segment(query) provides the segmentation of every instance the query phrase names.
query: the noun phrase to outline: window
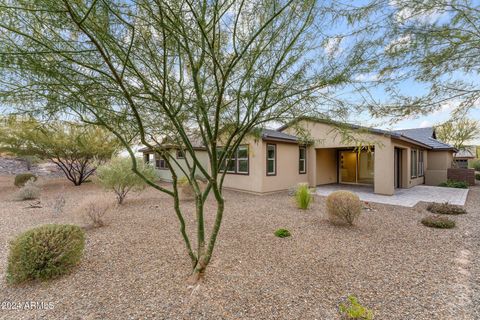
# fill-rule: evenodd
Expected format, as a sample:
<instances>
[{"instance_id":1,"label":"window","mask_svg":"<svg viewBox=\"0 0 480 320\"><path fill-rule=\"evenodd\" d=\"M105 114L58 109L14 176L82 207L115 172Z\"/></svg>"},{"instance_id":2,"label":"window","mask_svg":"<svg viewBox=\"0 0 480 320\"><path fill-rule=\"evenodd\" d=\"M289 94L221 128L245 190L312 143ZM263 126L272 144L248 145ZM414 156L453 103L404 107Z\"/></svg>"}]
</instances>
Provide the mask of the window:
<instances>
[{"instance_id":1,"label":"window","mask_svg":"<svg viewBox=\"0 0 480 320\"><path fill-rule=\"evenodd\" d=\"M302 146L304 147L299 147L299 173L301 174L305 174L306 172L306 147Z\"/></svg>"},{"instance_id":2,"label":"window","mask_svg":"<svg viewBox=\"0 0 480 320\"><path fill-rule=\"evenodd\" d=\"M424 151L419 151L418 154L418 175L419 177L423 177L424 175Z\"/></svg>"},{"instance_id":3,"label":"window","mask_svg":"<svg viewBox=\"0 0 480 320\"><path fill-rule=\"evenodd\" d=\"M414 149L412 149L411 152L411 178L416 178L418 175L418 150Z\"/></svg>"},{"instance_id":4,"label":"window","mask_svg":"<svg viewBox=\"0 0 480 320\"><path fill-rule=\"evenodd\" d=\"M248 147L249 146L245 145L243 146L239 146L237 150L237 155L236 159L237 167L236 165L237 173L244 174L248 174L249 172L249 166L248 151Z\"/></svg>"},{"instance_id":5,"label":"window","mask_svg":"<svg viewBox=\"0 0 480 320\"><path fill-rule=\"evenodd\" d=\"M267 168L267 173L265 173L269 176L276 175L276 145L274 144L267 144L266 162Z\"/></svg>"},{"instance_id":6,"label":"window","mask_svg":"<svg viewBox=\"0 0 480 320\"><path fill-rule=\"evenodd\" d=\"M179 159L185 159L185 155L183 151L184 150L177 150L176 153L176 158Z\"/></svg>"},{"instance_id":7,"label":"window","mask_svg":"<svg viewBox=\"0 0 480 320\"><path fill-rule=\"evenodd\" d=\"M168 169L168 165L166 161L162 158L155 160L156 168L164 170L167 170Z\"/></svg>"},{"instance_id":8,"label":"window","mask_svg":"<svg viewBox=\"0 0 480 320\"><path fill-rule=\"evenodd\" d=\"M150 162L150 154L146 153L144 155L144 162L147 164L151 163Z\"/></svg>"},{"instance_id":9,"label":"window","mask_svg":"<svg viewBox=\"0 0 480 320\"><path fill-rule=\"evenodd\" d=\"M249 175L249 152L248 145L242 145L237 148L237 150L233 153L232 157L220 163L220 171L225 171L228 173L242 174ZM218 147L217 150L217 160L221 156L224 151L223 148Z\"/></svg>"}]
</instances>

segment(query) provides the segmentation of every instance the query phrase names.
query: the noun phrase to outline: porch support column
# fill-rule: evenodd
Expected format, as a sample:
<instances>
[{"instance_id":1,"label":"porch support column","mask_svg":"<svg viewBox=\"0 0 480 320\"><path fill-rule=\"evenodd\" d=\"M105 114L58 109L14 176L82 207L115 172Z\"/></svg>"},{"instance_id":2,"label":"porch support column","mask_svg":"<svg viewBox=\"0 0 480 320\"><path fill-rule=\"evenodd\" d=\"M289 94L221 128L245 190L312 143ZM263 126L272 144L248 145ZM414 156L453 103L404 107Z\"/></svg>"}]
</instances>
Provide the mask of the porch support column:
<instances>
[{"instance_id":1,"label":"porch support column","mask_svg":"<svg viewBox=\"0 0 480 320\"><path fill-rule=\"evenodd\" d=\"M314 146L311 146L307 148L307 168L308 182L310 187L316 187L317 183L316 178L316 171L317 167L316 162L316 150Z\"/></svg>"},{"instance_id":2,"label":"porch support column","mask_svg":"<svg viewBox=\"0 0 480 320\"><path fill-rule=\"evenodd\" d=\"M391 142L391 140L383 141L381 144L375 144L374 163L374 193L378 194L389 195L394 195L394 147Z\"/></svg>"}]
</instances>

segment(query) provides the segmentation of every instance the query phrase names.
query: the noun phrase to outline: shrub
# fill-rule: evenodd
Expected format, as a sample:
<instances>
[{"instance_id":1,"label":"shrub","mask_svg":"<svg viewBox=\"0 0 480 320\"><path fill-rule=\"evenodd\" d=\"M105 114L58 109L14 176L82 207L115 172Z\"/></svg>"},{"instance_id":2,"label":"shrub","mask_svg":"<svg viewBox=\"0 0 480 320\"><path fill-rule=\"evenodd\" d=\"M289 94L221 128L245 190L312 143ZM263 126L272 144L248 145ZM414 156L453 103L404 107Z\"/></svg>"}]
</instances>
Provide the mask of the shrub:
<instances>
[{"instance_id":1,"label":"shrub","mask_svg":"<svg viewBox=\"0 0 480 320\"><path fill-rule=\"evenodd\" d=\"M450 180L450 179L440 184L439 185L439 186L444 187L457 188L468 189L469 186L468 186L467 182L463 181Z\"/></svg>"},{"instance_id":2,"label":"shrub","mask_svg":"<svg viewBox=\"0 0 480 320\"><path fill-rule=\"evenodd\" d=\"M24 201L25 200L29 200L38 199L40 195L40 188L35 184L34 179L31 179L26 182L24 186L20 188L20 189L17 193L17 199L20 200Z\"/></svg>"},{"instance_id":3,"label":"shrub","mask_svg":"<svg viewBox=\"0 0 480 320\"><path fill-rule=\"evenodd\" d=\"M53 210L54 214L59 215L63 213L66 201L64 195L64 193L62 192L54 199L53 208Z\"/></svg>"},{"instance_id":4,"label":"shrub","mask_svg":"<svg viewBox=\"0 0 480 320\"><path fill-rule=\"evenodd\" d=\"M15 176L14 185L19 188L24 186L27 182L28 181L32 179L35 181L37 180L37 176L31 173L20 173L22 174L18 174Z\"/></svg>"},{"instance_id":5,"label":"shrub","mask_svg":"<svg viewBox=\"0 0 480 320\"><path fill-rule=\"evenodd\" d=\"M290 237L291 235L291 233L286 229L279 229L274 232L274 235L280 238Z\"/></svg>"},{"instance_id":6,"label":"shrub","mask_svg":"<svg viewBox=\"0 0 480 320\"><path fill-rule=\"evenodd\" d=\"M471 162L470 167L476 170L476 171L480 171L480 160L476 160L476 161Z\"/></svg>"},{"instance_id":7,"label":"shrub","mask_svg":"<svg viewBox=\"0 0 480 320\"><path fill-rule=\"evenodd\" d=\"M447 202L445 203L431 203L427 206L427 210L433 213L444 214L450 215L467 214L466 210L462 207L457 205L452 205Z\"/></svg>"},{"instance_id":8,"label":"shrub","mask_svg":"<svg viewBox=\"0 0 480 320\"><path fill-rule=\"evenodd\" d=\"M327 212L329 219L332 223L346 223L350 225L353 225L355 221L361 213L362 203L359 198L356 194L348 191L344 191L340 190L332 193L328 196L326 200Z\"/></svg>"},{"instance_id":9,"label":"shrub","mask_svg":"<svg viewBox=\"0 0 480 320\"><path fill-rule=\"evenodd\" d=\"M195 198L195 193L193 187L191 186L187 177L184 176L179 179L178 180L179 194L179 198L182 200L191 200ZM199 185L200 190L202 190L205 188L206 180L205 178L199 176L195 176L196 181Z\"/></svg>"},{"instance_id":10,"label":"shrub","mask_svg":"<svg viewBox=\"0 0 480 320\"><path fill-rule=\"evenodd\" d=\"M90 197L81 202L76 211L76 215L80 215L84 217L88 222L90 227L96 228L105 226L104 218L107 213L112 207L112 203L105 198L100 195L95 195L97 196Z\"/></svg>"},{"instance_id":11,"label":"shrub","mask_svg":"<svg viewBox=\"0 0 480 320\"><path fill-rule=\"evenodd\" d=\"M348 303L341 303L339 307L339 311L344 319L356 319L371 320L374 318L373 311L364 306L360 304L355 296L351 295L347 297Z\"/></svg>"},{"instance_id":12,"label":"shrub","mask_svg":"<svg viewBox=\"0 0 480 320\"><path fill-rule=\"evenodd\" d=\"M305 210L308 209L309 206L313 198L313 197L310 193L309 189L308 184L299 184L295 192L295 198L298 208Z\"/></svg>"},{"instance_id":13,"label":"shrub","mask_svg":"<svg viewBox=\"0 0 480 320\"><path fill-rule=\"evenodd\" d=\"M114 158L108 163L97 168L97 176L100 183L105 189L113 191L115 193L118 203L122 204L127 195L131 190L138 191L145 189L146 185L145 181L135 173L132 170L132 162L130 158ZM158 178L154 167L144 163L141 159L137 159L137 170L149 180L155 180Z\"/></svg>"},{"instance_id":14,"label":"shrub","mask_svg":"<svg viewBox=\"0 0 480 320\"><path fill-rule=\"evenodd\" d=\"M475 179L478 180L480 180L480 173L476 173L475 175Z\"/></svg>"},{"instance_id":15,"label":"shrub","mask_svg":"<svg viewBox=\"0 0 480 320\"><path fill-rule=\"evenodd\" d=\"M190 200L194 198L194 192L193 188L190 184L187 177L184 176L179 179L178 178L179 194L180 199L185 200Z\"/></svg>"},{"instance_id":16,"label":"shrub","mask_svg":"<svg viewBox=\"0 0 480 320\"><path fill-rule=\"evenodd\" d=\"M424 225L428 227L446 229L454 228L455 226L455 221L448 219L448 218L436 215L431 215L433 216L428 216L422 219L421 222Z\"/></svg>"},{"instance_id":17,"label":"shrub","mask_svg":"<svg viewBox=\"0 0 480 320\"><path fill-rule=\"evenodd\" d=\"M36 279L45 280L59 276L67 273L80 262L84 248L84 232L80 227L72 225L64 225L50 224L34 228L21 234L11 242L7 270L7 280L11 283L18 283Z\"/></svg>"}]
</instances>

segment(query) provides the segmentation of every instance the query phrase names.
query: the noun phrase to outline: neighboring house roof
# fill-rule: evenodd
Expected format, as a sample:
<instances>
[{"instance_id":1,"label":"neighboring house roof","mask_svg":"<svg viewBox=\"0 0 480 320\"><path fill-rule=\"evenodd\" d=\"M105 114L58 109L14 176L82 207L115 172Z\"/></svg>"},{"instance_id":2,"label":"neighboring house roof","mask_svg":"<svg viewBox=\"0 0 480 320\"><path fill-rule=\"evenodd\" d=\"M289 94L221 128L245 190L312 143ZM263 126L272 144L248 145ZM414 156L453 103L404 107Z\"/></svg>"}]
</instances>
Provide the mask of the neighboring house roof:
<instances>
[{"instance_id":1,"label":"neighboring house roof","mask_svg":"<svg viewBox=\"0 0 480 320\"><path fill-rule=\"evenodd\" d=\"M476 146L465 146L456 153L454 155L455 158L467 158L472 159L476 158Z\"/></svg>"}]
</instances>

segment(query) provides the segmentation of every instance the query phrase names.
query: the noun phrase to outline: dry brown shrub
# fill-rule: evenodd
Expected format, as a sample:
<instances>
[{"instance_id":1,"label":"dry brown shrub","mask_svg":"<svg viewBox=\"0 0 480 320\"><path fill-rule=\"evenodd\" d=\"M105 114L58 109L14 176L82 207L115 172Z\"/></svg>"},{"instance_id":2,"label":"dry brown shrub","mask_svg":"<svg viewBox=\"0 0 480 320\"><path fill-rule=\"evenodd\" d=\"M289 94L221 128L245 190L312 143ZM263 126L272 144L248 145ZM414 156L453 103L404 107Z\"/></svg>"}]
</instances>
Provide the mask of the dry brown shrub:
<instances>
[{"instance_id":1,"label":"dry brown shrub","mask_svg":"<svg viewBox=\"0 0 480 320\"><path fill-rule=\"evenodd\" d=\"M362 203L357 194L347 191L340 190L332 193L328 196L326 200L327 212L329 219L332 223L345 223L351 225L353 225L355 221L361 213Z\"/></svg>"},{"instance_id":2,"label":"dry brown shrub","mask_svg":"<svg viewBox=\"0 0 480 320\"><path fill-rule=\"evenodd\" d=\"M97 228L105 226L104 218L107 213L112 210L115 206L107 197L100 195L93 195L95 196L90 196L82 201L79 205L76 210L77 214L81 216L89 223L88 227Z\"/></svg>"}]
</instances>

